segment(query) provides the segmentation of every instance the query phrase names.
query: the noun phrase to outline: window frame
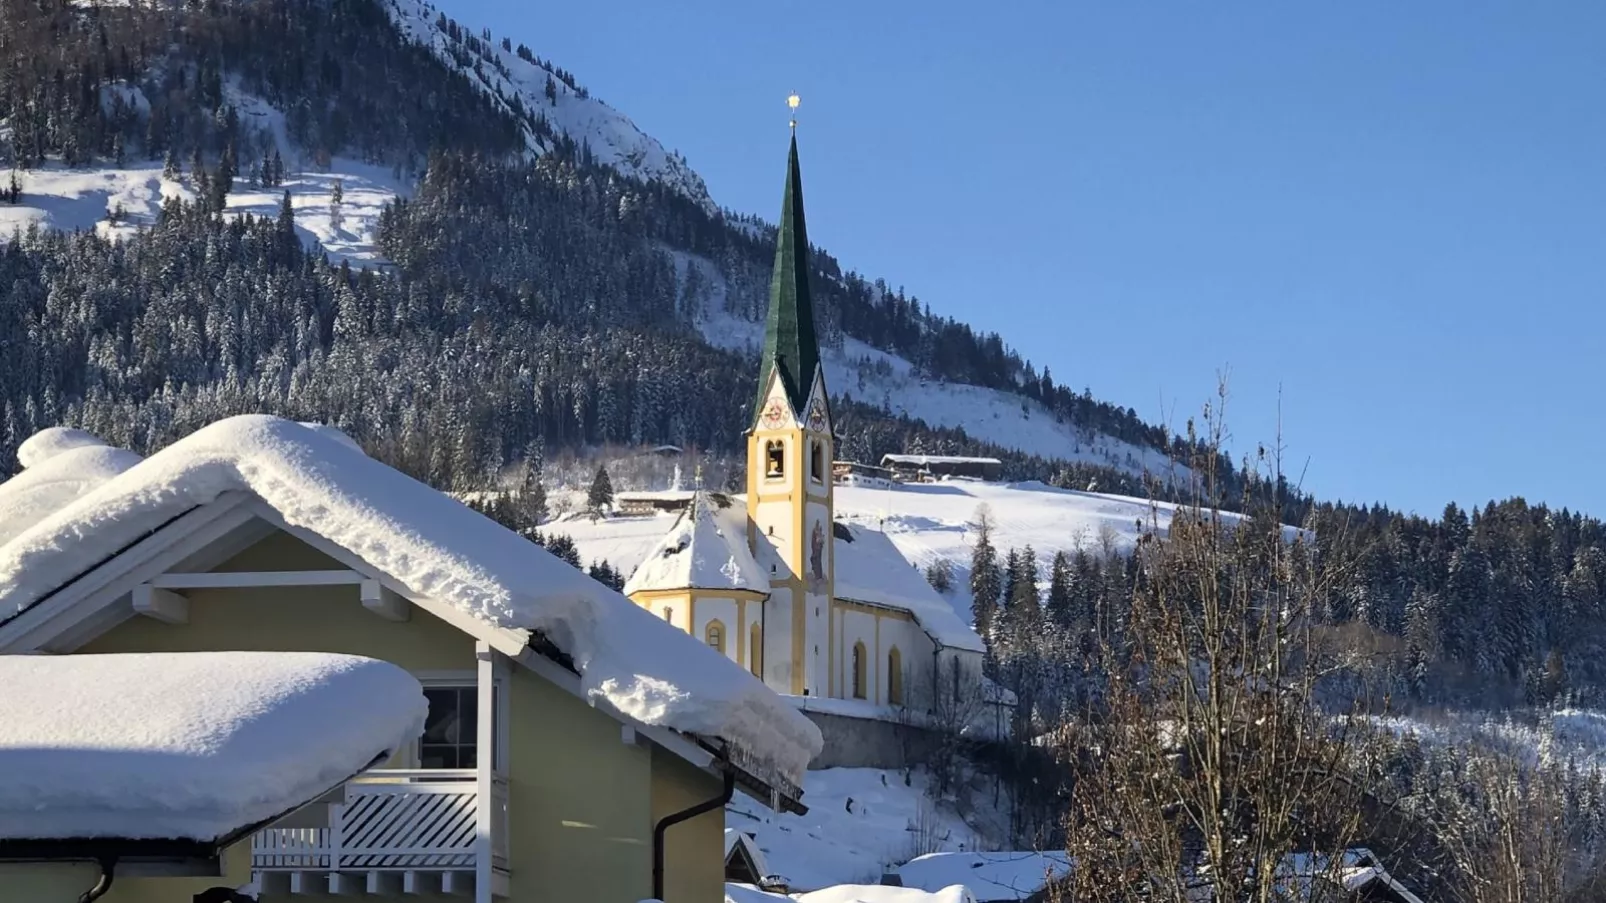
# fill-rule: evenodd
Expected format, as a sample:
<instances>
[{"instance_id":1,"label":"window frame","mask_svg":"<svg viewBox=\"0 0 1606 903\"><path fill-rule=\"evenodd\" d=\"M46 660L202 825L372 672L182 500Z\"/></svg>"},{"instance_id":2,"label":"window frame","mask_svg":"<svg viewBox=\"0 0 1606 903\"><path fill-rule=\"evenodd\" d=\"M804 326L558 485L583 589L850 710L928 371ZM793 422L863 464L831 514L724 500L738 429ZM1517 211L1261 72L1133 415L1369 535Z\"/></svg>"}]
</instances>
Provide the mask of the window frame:
<instances>
[{"instance_id":1,"label":"window frame","mask_svg":"<svg viewBox=\"0 0 1606 903\"><path fill-rule=\"evenodd\" d=\"M764 459L765 467L763 479L770 482L780 482L786 480L786 443L784 439L777 438L765 440L764 449ZM770 470L770 464L774 465L774 472Z\"/></svg>"},{"instance_id":2,"label":"window frame","mask_svg":"<svg viewBox=\"0 0 1606 903\"><path fill-rule=\"evenodd\" d=\"M723 622L716 618L709 621L705 624L704 637L704 642L712 648L716 649L722 655L726 654L727 646L727 631Z\"/></svg>"},{"instance_id":3,"label":"window frame","mask_svg":"<svg viewBox=\"0 0 1606 903\"><path fill-rule=\"evenodd\" d=\"M824 442L818 438L810 439L809 471L811 481L817 485L824 485L826 468L824 460L825 456Z\"/></svg>"},{"instance_id":4,"label":"window frame","mask_svg":"<svg viewBox=\"0 0 1606 903\"><path fill-rule=\"evenodd\" d=\"M901 651L894 645L889 650L887 658L888 674L887 703L894 705L905 705L901 655Z\"/></svg>"},{"instance_id":5,"label":"window frame","mask_svg":"<svg viewBox=\"0 0 1606 903\"><path fill-rule=\"evenodd\" d=\"M505 674L500 674L495 678L492 688L493 746L490 765L495 772L500 773L505 770L509 755L507 726L509 722L509 699ZM483 717L477 706L479 682L477 670L459 670L421 671L412 673L424 690L445 689L472 691L476 694L476 719ZM409 743L400 757L405 769L428 770L422 764L423 737L421 733ZM457 743L458 747L471 746L475 751L476 769L479 765L481 752L478 748L477 733L472 744Z\"/></svg>"},{"instance_id":6,"label":"window frame","mask_svg":"<svg viewBox=\"0 0 1606 903\"><path fill-rule=\"evenodd\" d=\"M763 679L763 630L760 623L755 622L751 626L749 632L749 669L754 676Z\"/></svg>"},{"instance_id":7,"label":"window frame","mask_svg":"<svg viewBox=\"0 0 1606 903\"><path fill-rule=\"evenodd\" d=\"M852 671L851 690L853 699L868 700L868 683L867 648L862 640L854 642L850 664Z\"/></svg>"}]
</instances>

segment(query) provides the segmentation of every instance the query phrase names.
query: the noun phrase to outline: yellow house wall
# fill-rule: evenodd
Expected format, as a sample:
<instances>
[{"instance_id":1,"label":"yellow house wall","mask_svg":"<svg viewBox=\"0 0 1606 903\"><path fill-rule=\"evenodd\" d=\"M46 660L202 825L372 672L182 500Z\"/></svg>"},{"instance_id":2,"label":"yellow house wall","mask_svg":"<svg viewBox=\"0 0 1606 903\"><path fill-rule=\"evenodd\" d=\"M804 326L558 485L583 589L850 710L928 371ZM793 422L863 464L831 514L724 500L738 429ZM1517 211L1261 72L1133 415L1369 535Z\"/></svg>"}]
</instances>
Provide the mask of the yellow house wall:
<instances>
[{"instance_id":1,"label":"yellow house wall","mask_svg":"<svg viewBox=\"0 0 1606 903\"><path fill-rule=\"evenodd\" d=\"M724 873L723 852L724 812L722 808L669 827L665 840L665 903L718 903L724 899ZM719 795L722 789L721 781L660 748L652 751L653 782L651 800L653 823L673 813L704 802ZM707 849L719 849L720 855L708 856Z\"/></svg>"},{"instance_id":2,"label":"yellow house wall","mask_svg":"<svg viewBox=\"0 0 1606 903\"><path fill-rule=\"evenodd\" d=\"M624 743L619 722L525 668L513 666L509 680L509 787L510 899L519 903L632 903L650 896L653 810L683 798L707 799L719 793L719 780L670 755L654 756L649 746ZM407 622L386 621L361 608L355 586L189 590L189 624L170 625L135 616L77 651L89 653L148 651L265 650L342 652L385 659L413 671L468 671L476 668L473 639L415 606ZM676 853L668 858L667 880L680 889L667 903L720 903L722 883L708 890L706 874L722 874L723 818L717 813L706 818L717 830L693 823L674 829ZM218 570L319 569L337 565L285 533L274 535L242 553ZM106 903L146 903L132 879L126 887L118 881ZM150 879L161 889L154 900L189 899L172 879ZM45 869L36 881L73 881ZM248 855L244 874L232 887L249 881Z\"/></svg>"}]
</instances>

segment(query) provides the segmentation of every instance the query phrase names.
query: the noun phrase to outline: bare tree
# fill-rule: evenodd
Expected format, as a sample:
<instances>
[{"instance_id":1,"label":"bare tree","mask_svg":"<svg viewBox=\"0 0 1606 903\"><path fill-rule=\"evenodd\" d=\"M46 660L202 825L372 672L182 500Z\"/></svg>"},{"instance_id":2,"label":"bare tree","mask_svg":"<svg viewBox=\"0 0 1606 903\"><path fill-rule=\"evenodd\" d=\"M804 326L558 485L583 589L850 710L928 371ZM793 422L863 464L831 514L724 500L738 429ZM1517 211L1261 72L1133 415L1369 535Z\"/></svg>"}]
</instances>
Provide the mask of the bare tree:
<instances>
[{"instance_id":1,"label":"bare tree","mask_svg":"<svg viewBox=\"0 0 1606 903\"><path fill-rule=\"evenodd\" d=\"M1318 708L1318 685L1326 668L1314 615L1335 583L1340 564L1314 556L1301 535L1289 536L1281 525L1277 453L1262 451L1244 470L1264 477L1252 480L1243 515L1225 515L1217 467L1225 435L1219 408L1206 410L1203 444L1190 421L1187 447L1202 449L1189 463L1193 501L1176 509L1164 535L1155 510L1136 550L1138 574L1126 625L1100 633L1098 654L1108 670L1102 706L1058 734L1074 783L1066 829L1068 851L1078 864L1064 890L1079 903L1140 899L1170 903L1213 901L1274 903L1338 870L1342 852L1362 838L1363 814L1370 807L1361 763L1369 730L1358 708L1328 716ZM1287 867L1294 853L1307 853L1295 875Z\"/></svg>"}]
</instances>

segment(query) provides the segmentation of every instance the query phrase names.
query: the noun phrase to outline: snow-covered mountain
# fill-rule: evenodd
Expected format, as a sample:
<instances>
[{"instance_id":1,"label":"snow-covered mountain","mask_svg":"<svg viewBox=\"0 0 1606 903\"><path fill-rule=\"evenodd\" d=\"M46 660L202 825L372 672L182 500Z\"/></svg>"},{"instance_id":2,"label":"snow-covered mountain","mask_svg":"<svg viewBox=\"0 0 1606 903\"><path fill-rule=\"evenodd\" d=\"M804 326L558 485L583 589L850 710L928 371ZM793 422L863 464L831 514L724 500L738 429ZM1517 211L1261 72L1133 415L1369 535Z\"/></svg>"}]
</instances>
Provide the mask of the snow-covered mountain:
<instances>
[{"instance_id":1,"label":"snow-covered mountain","mask_svg":"<svg viewBox=\"0 0 1606 903\"><path fill-rule=\"evenodd\" d=\"M383 0L386 8L397 27L409 38L432 49L443 63L468 75L498 106L519 121L532 154L547 151L549 142L537 124L543 119L569 138L588 147L597 161L628 175L665 184L713 212L715 208L702 179L678 153L670 152L657 140L641 131L628 117L536 62L536 57L520 55L511 39L491 38L461 33L461 40L453 38L454 28L434 4L421 0Z\"/></svg>"}]
</instances>

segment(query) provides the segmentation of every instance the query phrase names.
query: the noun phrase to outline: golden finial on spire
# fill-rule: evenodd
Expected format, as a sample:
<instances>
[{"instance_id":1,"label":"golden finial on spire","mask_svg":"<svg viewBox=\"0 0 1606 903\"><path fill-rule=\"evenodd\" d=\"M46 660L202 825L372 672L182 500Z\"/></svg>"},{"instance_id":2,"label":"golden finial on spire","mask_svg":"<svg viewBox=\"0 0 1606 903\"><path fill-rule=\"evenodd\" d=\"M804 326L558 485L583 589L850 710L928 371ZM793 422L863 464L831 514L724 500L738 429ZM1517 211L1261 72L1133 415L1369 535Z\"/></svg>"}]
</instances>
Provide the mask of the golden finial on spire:
<instances>
[{"instance_id":1,"label":"golden finial on spire","mask_svg":"<svg viewBox=\"0 0 1606 903\"><path fill-rule=\"evenodd\" d=\"M797 123L796 116L796 110L800 103L800 97L795 93L791 93L787 99L787 104L792 113L790 124L791 129L795 132Z\"/></svg>"}]
</instances>

